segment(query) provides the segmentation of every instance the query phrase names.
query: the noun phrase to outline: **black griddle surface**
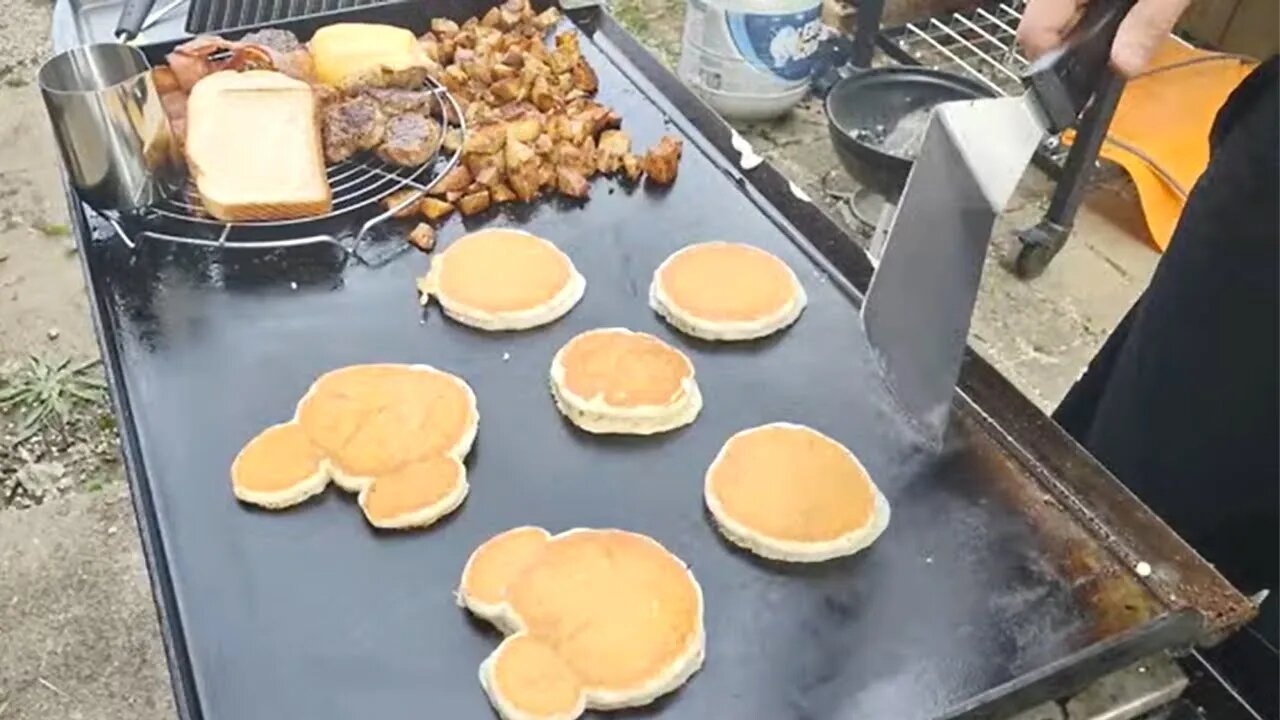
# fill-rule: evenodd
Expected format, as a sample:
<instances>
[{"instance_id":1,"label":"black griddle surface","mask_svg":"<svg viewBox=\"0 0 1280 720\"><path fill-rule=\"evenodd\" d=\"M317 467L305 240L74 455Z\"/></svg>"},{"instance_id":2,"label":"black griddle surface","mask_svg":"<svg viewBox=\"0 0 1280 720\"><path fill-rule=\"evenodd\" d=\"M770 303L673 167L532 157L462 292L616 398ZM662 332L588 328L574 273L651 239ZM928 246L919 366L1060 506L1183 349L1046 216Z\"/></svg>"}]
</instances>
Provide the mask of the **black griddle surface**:
<instances>
[{"instance_id":1,"label":"black griddle surface","mask_svg":"<svg viewBox=\"0 0 1280 720\"><path fill-rule=\"evenodd\" d=\"M1032 485L973 421L957 421L942 453L922 446L887 398L857 318L855 295L844 279L817 260L776 211L735 181L725 162L666 101L602 40L582 46L600 76L601 100L620 111L637 147L648 147L667 131L687 138L678 181L669 191L632 190L598 179L584 206L548 200L516 213L448 223L439 232L442 247L476 227L515 224L557 242L587 278L586 296L568 316L545 328L502 335L469 330L417 305L413 280L427 269L427 257L412 252L379 269L339 266L305 251L245 256L153 244L132 256L117 242L90 242L87 261L126 416L125 443L135 451L131 480L151 501L141 522L155 530L154 558L179 689L193 699L192 716L208 718L490 718L491 712L475 673L501 636L456 607L453 592L468 554L487 538L514 525L535 524L556 532L576 527L616 527L650 534L690 565L706 596L707 663L684 688L636 715L678 718L928 718L1095 642L1104 631L1041 528L1009 486ZM476 391L480 414L479 439L467 462L472 491L462 509L425 532L381 533L369 528L354 502L335 488L290 512L268 513L237 504L227 471L239 448L264 426L288 419L307 386L325 370L361 362L426 363L462 375ZM761 561L726 544L702 508L702 474L725 439L742 428L779 420L807 423L856 451L892 504L892 523L874 547L854 557L811 567ZM550 357L572 335L599 326L623 326L661 336L692 356L706 407L692 427L653 438L593 437L578 431L559 416L546 389ZM708 238L746 241L776 253L795 269L811 301L796 325L773 339L719 346L685 338L664 325L646 305L650 273L670 252Z\"/></svg>"}]
</instances>

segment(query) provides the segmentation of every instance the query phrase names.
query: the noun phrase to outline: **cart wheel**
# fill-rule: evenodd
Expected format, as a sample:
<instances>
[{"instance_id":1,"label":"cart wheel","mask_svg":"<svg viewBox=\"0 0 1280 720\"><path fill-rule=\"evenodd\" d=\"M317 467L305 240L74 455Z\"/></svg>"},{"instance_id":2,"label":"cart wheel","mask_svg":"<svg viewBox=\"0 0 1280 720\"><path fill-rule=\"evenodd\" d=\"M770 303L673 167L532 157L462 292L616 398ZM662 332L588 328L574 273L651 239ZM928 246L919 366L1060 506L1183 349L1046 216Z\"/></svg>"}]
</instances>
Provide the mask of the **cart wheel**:
<instances>
[{"instance_id":1,"label":"cart wheel","mask_svg":"<svg viewBox=\"0 0 1280 720\"><path fill-rule=\"evenodd\" d=\"M1047 220L1043 220L1036 225L1023 231L1018 234L1021 245L1014 264L1015 275L1021 279L1028 280L1038 278L1063 246L1069 233L1069 229Z\"/></svg>"}]
</instances>

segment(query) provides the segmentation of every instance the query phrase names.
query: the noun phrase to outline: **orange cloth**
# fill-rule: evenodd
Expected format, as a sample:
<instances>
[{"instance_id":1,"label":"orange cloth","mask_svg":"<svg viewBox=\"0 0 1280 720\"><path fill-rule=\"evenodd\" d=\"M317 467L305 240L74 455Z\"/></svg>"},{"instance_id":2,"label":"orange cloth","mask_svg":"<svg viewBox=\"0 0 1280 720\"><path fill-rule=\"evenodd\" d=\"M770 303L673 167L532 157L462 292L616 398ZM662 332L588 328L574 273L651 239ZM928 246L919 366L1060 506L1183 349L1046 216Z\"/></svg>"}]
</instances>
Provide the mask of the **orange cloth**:
<instances>
[{"instance_id":1,"label":"orange cloth","mask_svg":"<svg viewBox=\"0 0 1280 720\"><path fill-rule=\"evenodd\" d=\"M1108 141L1101 148L1099 155L1122 166L1132 178L1137 190L1151 238L1162 252L1170 239L1186 199L1144 159L1110 140L1118 140L1139 150L1174 179L1183 191L1189 191L1205 168L1209 157L1208 135L1217 112L1232 91L1256 64L1231 58L1223 58L1140 76L1126 85L1108 132ZM1156 54L1151 67L1156 69L1191 59L1214 56L1212 52L1189 47L1170 37ZM1072 138L1069 134L1063 138L1068 144Z\"/></svg>"}]
</instances>

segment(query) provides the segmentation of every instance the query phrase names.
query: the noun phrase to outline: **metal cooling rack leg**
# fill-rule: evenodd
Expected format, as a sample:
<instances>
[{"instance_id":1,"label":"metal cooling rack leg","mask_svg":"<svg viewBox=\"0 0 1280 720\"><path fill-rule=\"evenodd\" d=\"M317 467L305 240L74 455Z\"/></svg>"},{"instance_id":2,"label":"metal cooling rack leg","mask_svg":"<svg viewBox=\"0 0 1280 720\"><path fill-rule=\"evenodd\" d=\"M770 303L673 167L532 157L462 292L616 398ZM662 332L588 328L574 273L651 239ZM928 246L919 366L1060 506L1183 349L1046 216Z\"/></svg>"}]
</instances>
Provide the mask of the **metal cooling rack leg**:
<instances>
[{"instance_id":1,"label":"metal cooling rack leg","mask_svg":"<svg viewBox=\"0 0 1280 720\"><path fill-rule=\"evenodd\" d=\"M1041 275L1065 243L1072 229L1085 187L1097 158L1125 84L1124 78L1114 73L1109 73L1094 101L1083 117L1044 217L1034 226L1021 231L1018 235L1021 245L1015 264L1016 275L1023 279L1033 279Z\"/></svg>"}]
</instances>

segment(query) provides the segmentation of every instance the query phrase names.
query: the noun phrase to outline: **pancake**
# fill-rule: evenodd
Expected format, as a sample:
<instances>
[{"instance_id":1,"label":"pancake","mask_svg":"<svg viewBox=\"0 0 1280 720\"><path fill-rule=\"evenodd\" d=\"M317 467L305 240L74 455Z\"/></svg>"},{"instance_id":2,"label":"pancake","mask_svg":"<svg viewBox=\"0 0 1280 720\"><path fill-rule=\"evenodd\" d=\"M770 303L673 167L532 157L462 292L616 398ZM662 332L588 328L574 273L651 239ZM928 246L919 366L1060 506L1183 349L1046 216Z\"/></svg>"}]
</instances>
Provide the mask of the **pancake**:
<instances>
[{"instance_id":1,"label":"pancake","mask_svg":"<svg viewBox=\"0 0 1280 720\"><path fill-rule=\"evenodd\" d=\"M429 271L418 283L422 304L427 304L432 295L439 301L446 315L462 324L488 331L521 330L547 324L563 316L579 302L585 292L585 280L567 256L548 241L525 232L508 229L486 229L466 235L432 258Z\"/></svg>"},{"instance_id":2,"label":"pancake","mask_svg":"<svg viewBox=\"0 0 1280 720\"><path fill-rule=\"evenodd\" d=\"M278 509L295 505L323 491L330 479L324 468L324 455L310 441L299 424L291 422L269 427L247 443L233 461L231 471L234 495L242 501L272 509Z\"/></svg>"},{"instance_id":3,"label":"pancake","mask_svg":"<svg viewBox=\"0 0 1280 720\"><path fill-rule=\"evenodd\" d=\"M293 421L266 429L245 446L232 464L233 491L241 501L274 509L288 507L322 491L330 480L349 492L359 493L358 502L370 524L383 528L426 527L458 507L469 490L462 461L473 444L479 422L474 393L462 379L425 365L369 364L344 367L325 374L315 381L298 405Z\"/></svg>"},{"instance_id":4,"label":"pancake","mask_svg":"<svg viewBox=\"0 0 1280 720\"><path fill-rule=\"evenodd\" d=\"M424 365L372 364L350 366L326 373L314 383L299 404L296 417L314 444L328 457L328 469L335 483L349 492L359 493L377 476L389 473L411 462L435 456L448 456L460 460L468 453L475 437L478 421L475 397L468 385L455 376Z\"/></svg>"},{"instance_id":5,"label":"pancake","mask_svg":"<svg viewBox=\"0 0 1280 720\"><path fill-rule=\"evenodd\" d=\"M575 718L587 709L603 710L642 706L680 686L700 668L704 658L703 600L700 587L686 565L650 537L619 530L576 529L552 537L540 528L522 527L499 534L476 549L464 568L458 593L459 603L509 635L480 666L480 682L501 717L542 720Z\"/></svg>"},{"instance_id":6,"label":"pancake","mask_svg":"<svg viewBox=\"0 0 1280 720\"><path fill-rule=\"evenodd\" d=\"M669 256L656 270L650 288L649 305L674 327L689 335L713 341L736 341L753 339L769 335L794 323L806 305L807 297L794 272L779 258L761 249L746 244L723 242L708 242L687 246Z\"/></svg>"},{"instance_id":7,"label":"pancake","mask_svg":"<svg viewBox=\"0 0 1280 720\"><path fill-rule=\"evenodd\" d=\"M438 456L413 462L393 472L378 476L359 493L358 502L371 526L387 529L398 529L429 526L461 505L468 492L465 467L458 459L447 456Z\"/></svg>"},{"instance_id":8,"label":"pancake","mask_svg":"<svg viewBox=\"0 0 1280 720\"><path fill-rule=\"evenodd\" d=\"M553 359L550 374L551 392L560 411L581 429L594 433L649 434L664 432L692 423L703 405L692 362L682 352L653 336L620 328L605 328L587 331L574 337L557 352Z\"/></svg>"},{"instance_id":9,"label":"pancake","mask_svg":"<svg viewBox=\"0 0 1280 720\"><path fill-rule=\"evenodd\" d=\"M856 553L873 543L889 524L889 504L852 452L836 441L808 427L787 423L774 423L738 432L728 440L707 471L704 490L706 504L723 535L730 541L765 558L794 562L815 562Z\"/></svg>"}]
</instances>

